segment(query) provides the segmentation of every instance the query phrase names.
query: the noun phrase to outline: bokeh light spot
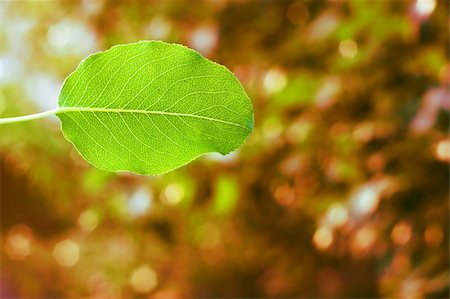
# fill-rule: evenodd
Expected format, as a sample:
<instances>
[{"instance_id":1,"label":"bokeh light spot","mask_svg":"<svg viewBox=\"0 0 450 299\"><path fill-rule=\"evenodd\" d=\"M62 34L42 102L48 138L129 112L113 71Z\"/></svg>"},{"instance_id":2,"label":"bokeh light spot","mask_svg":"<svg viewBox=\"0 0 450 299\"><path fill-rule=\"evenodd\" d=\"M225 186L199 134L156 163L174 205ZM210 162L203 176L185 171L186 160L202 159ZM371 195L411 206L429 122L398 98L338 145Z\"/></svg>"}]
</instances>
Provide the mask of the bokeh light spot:
<instances>
[{"instance_id":1,"label":"bokeh light spot","mask_svg":"<svg viewBox=\"0 0 450 299\"><path fill-rule=\"evenodd\" d=\"M168 185L167 185L163 192L163 200L169 205L175 205L181 202L184 196L184 190L183 186L177 183L172 183Z\"/></svg>"},{"instance_id":2,"label":"bokeh light spot","mask_svg":"<svg viewBox=\"0 0 450 299\"><path fill-rule=\"evenodd\" d=\"M295 199L295 194L293 188L290 187L289 184L285 183L277 187L274 194L276 200L280 205L287 206L291 204Z\"/></svg>"},{"instance_id":3,"label":"bokeh light spot","mask_svg":"<svg viewBox=\"0 0 450 299\"><path fill-rule=\"evenodd\" d=\"M266 92L270 94L276 93L281 91L286 87L287 83L287 78L285 74L285 72L280 69L276 68L269 70L265 75L263 81L263 87Z\"/></svg>"},{"instance_id":4,"label":"bokeh light spot","mask_svg":"<svg viewBox=\"0 0 450 299\"><path fill-rule=\"evenodd\" d=\"M58 107L57 102L58 97L62 82L57 78L45 73L33 73L27 75L25 82L25 90L26 94L31 101L36 104L39 109L45 110L49 110L54 109Z\"/></svg>"},{"instance_id":5,"label":"bokeh light spot","mask_svg":"<svg viewBox=\"0 0 450 299\"><path fill-rule=\"evenodd\" d=\"M78 222L82 229L88 231L93 231L97 226L99 222L99 217L97 213L92 210L88 210L79 215Z\"/></svg>"},{"instance_id":6,"label":"bokeh light spot","mask_svg":"<svg viewBox=\"0 0 450 299\"><path fill-rule=\"evenodd\" d=\"M339 51L341 55L345 58L353 58L357 55L358 49L357 43L354 40L348 39L340 42L339 47Z\"/></svg>"},{"instance_id":7,"label":"bokeh light spot","mask_svg":"<svg viewBox=\"0 0 450 299\"><path fill-rule=\"evenodd\" d=\"M344 205L336 203L332 205L331 205L329 209L328 208L327 217L328 223L332 225L333 226L341 226L345 224L348 220L348 212Z\"/></svg>"},{"instance_id":8,"label":"bokeh light spot","mask_svg":"<svg viewBox=\"0 0 450 299\"><path fill-rule=\"evenodd\" d=\"M448 140L443 140L438 143L436 147L435 154L437 159L441 161L448 162L450 162L450 139L446 139Z\"/></svg>"},{"instance_id":9,"label":"bokeh light spot","mask_svg":"<svg viewBox=\"0 0 450 299\"><path fill-rule=\"evenodd\" d=\"M283 133L283 129L284 129L283 125L279 119L274 117L275 118L269 118L264 121L262 131L265 139L269 142L279 140L279 136Z\"/></svg>"},{"instance_id":10,"label":"bokeh light spot","mask_svg":"<svg viewBox=\"0 0 450 299\"><path fill-rule=\"evenodd\" d=\"M78 55L87 55L97 50L96 42L97 43L96 37L92 31L84 24L80 22L71 20L64 20L51 26L48 31L47 36L49 46L52 53L57 53L63 55L73 54Z\"/></svg>"},{"instance_id":11,"label":"bokeh light spot","mask_svg":"<svg viewBox=\"0 0 450 299\"><path fill-rule=\"evenodd\" d=\"M394 243L398 245L404 245L411 239L412 233L412 229L410 224L405 222L401 222L394 226L394 227L391 233L391 238Z\"/></svg>"},{"instance_id":12,"label":"bokeh light spot","mask_svg":"<svg viewBox=\"0 0 450 299\"><path fill-rule=\"evenodd\" d=\"M156 40L165 38L170 34L172 27L171 21L167 19L162 17L155 17L148 25L145 31L149 37Z\"/></svg>"},{"instance_id":13,"label":"bokeh light spot","mask_svg":"<svg viewBox=\"0 0 450 299\"><path fill-rule=\"evenodd\" d=\"M333 240L333 236L332 232L330 228L323 226L325 227L320 227L315 233L313 237L313 242L316 247L320 250L324 250L326 249L332 244Z\"/></svg>"},{"instance_id":14,"label":"bokeh light spot","mask_svg":"<svg viewBox=\"0 0 450 299\"><path fill-rule=\"evenodd\" d=\"M324 82L320 87L317 92L315 96L315 100L318 107L324 109L328 108L333 105L339 92L341 91L341 81L339 77L337 77L331 76L333 77L326 78Z\"/></svg>"},{"instance_id":15,"label":"bokeh light spot","mask_svg":"<svg viewBox=\"0 0 450 299\"><path fill-rule=\"evenodd\" d=\"M351 207L356 216L364 216L368 214L372 213L377 209L379 201L379 193L376 187L369 184L367 184L357 190L350 199L351 203Z\"/></svg>"},{"instance_id":16,"label":"bokeh light spot","mask_svg":"<svg viewBox=\"0 0 450 299\"><path fill-rule=\"evenodd\" d=\"M31 242L30 238L26 235L20 232L9 235L7 238L4 247L4 249L8 257L13 260L22 260L31 253Z\"/></svg>"},{"instance_id":17,"label":"bokeh light spot","mask_svg":"<svg viewBox=\"0 0 450 299\"><path fill-rule=\"evenodd\" d=\"M286 136L287 139L290 143L297 144L305 142L310 135L310 134L313 129L313 127L312 123L306 120L300 120L295 122L291 125L288 128Z\"/></svg>"},{"instance_id":18,"label":"bokeh light spot","mask_svg":"<svg viewBox=\"0 0 450 299\"><path fill-rule=\"evenodd\" d=\"M350 245L352 250L353 254L360 254L371 247L375 241L376 239L376 231L371 227L366 226L361 228L357 231L353 237Z\"/></svg>"},{"instance_id":19,"label":"bokeh light spot","mask_svg":"<svg viewBox=\"0 0 450 299\"><path fill-rule=\"evenodd\" d=\"M0 82L2 82L2 80L6 73L6 67L4 61L5 60L0 57Z\"/></svg>"},{"instance_id":20,"label":"bokeh light spot","mask_svg":"<svg viewBox=\"0 0 450 299\"><path fill-rule=\"evenodd\" d=\"M33 234L30 228L23 224L18 224L9 229L9 230L5 235L4 251L8 257L13 260L22 260L30 254L32 249L33 238Z\"/></svg>"},{"instance_id":21,"label":"bokeh light spot","mask_svg":"<svg viewBox=\"0 0 450 299\"><path fill-rule=\"evenodd\" d=\"M218 41L218 33L215 27L211 26L202 26L195 29L190 35L189 42L190 46L206 56L210 55L213 51Z\"/></svg>"},{"instance_id":22,"label":"bokeh light spot","mask_svg":"<svg viewBox=\"0 0 450 299\"><path fill-rule=\"evenodd\" d=\"M317 42L325 38L334 31L339 24L340 20L339 15L333 12L327 11L320 14L322 15L317 16L308 28L305 38L306 41Z\"/></svg>"},{"instance_id":23,"label":"bokeh light spot","mask_svg":"<svg viewBox=\"0 0 450 299\"><path fill-rule=\"evenodd\" d=\"M137 217L141 216L147 213L151 206L153 199L153 197L146 188L139 188L131 195L127 203L127 207L128 213L130 216Z\"/></svg>"},{"instance_id":24,"label":"bokeh light spot","mask_svg":"<svg viewBox=\"0 0 450 299\"><path fill-rule=\"evenodd\" d=\"M134 270L131 275L130 282L134 290L139 293L148 293L152 291L156 287L158 282L156 272L146 265L142 265Z\"/></svg>"},{"instance_id":25,"label":"bokeh light spot","mask_svg":"<svg viewBox=\"0 0 450 299\"><path fill-rule=\"evenodd\" d=\"M65 240L57 243L54 248L53 253L53 255L58 264L65 267L71 267L75 265L78 261L80 257L79 247L77 243L69 239Z\"/></svg>"},{"instance_id":26,"label":"bokeh light spot","mask_svg":"<svg viewBox=\"0 0 450 299\"><path fill-rule=\"evenodd\" d=\"M431 15L435 8L437 3L436 4L436 0L417 0L415 4L415 10L420 17L425 18L426 18Z\"/></svg>"}]
</instances>

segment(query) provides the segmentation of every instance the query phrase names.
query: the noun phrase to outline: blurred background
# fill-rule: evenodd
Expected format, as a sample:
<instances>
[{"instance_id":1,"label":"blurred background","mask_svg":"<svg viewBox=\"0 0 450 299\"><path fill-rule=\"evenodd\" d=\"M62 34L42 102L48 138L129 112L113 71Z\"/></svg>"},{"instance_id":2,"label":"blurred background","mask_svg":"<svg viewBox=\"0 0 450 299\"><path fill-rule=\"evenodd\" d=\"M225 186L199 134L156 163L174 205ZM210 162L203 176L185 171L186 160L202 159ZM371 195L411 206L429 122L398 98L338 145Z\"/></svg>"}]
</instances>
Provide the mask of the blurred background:
<instances>
[{"instance_id":1,"label":"blurred background","mask_svg":"<svg viewBox=\"0 0 450 299\"><path fill-rule=\"evenodd\" d=\"M86 56L117 44L152 39L185 44L233 71L247 90L255 109L255 129L243 147L227 156L209 155L163 176L149 177L99 171L86 163L63 137L56 117L25 123L5 125L0 128L1 218L1 298L259 298L270 297L335 298L449 298L449 168L450 156L449 119L449 67L448 52L449 2L444 0L371 0L285 1L252 0L156 1L0 1L0 117L16 116L54 109L62 82Z\"/></svg>"}]
</instances>

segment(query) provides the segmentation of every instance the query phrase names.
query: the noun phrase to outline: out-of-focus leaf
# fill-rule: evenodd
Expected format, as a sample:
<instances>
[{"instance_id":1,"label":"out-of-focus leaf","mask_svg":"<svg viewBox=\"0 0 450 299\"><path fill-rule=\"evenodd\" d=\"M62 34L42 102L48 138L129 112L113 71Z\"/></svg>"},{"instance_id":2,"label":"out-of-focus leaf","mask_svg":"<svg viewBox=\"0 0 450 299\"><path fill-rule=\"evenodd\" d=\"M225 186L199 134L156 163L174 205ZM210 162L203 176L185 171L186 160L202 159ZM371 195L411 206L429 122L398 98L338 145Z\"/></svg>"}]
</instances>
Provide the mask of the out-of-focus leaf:
<instances>
[{"instance_id":1,"label":"out-of-focus leaf","mask_svg":"<svg viewBox=\"0 0 450 299\"><path fill-rule=\"evenodd\" d=\"M279 107L285 107L291 105L307 105L311 104L314 100L314 95L320 83L318 79L306 74L302 74L291 79L284 90L275 96L276 105Z\"/></svg>"},{"instance_id":2,"label":"out-of-focus leaf","mask_svg":"<svg viewBox=\"0 0 450 299\"><path fill-rule=\"evenodd\" d=\"M215 199L214 197L213 211L217 214L227 214L235 207L238 197L238 186L236 181L233 177L227 176L222 176L216 181Z\"/></svg>"}]
</instances>

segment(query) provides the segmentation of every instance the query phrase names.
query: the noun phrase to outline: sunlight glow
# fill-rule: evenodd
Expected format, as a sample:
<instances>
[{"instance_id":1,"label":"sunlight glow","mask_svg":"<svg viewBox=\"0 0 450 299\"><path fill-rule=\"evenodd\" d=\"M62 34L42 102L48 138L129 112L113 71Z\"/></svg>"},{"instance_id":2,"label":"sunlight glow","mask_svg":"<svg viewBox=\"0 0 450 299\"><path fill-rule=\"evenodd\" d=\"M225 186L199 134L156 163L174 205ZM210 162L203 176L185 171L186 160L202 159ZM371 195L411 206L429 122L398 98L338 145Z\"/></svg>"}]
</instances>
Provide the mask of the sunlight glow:
<instances>
[{"instance_id":1,"label":"sunlight glow","mask_svg":"<svg viewBox=\"0 0 450 299\"><path fill-rule=\"evenodd\" d=\"M446 139L448 140L443 140L438 143L436 147L435 154L437 159L441 161L448 162L450 162L450 139Z\"/></svg>"},{"instance_id":2,"label":"sunlight glow","mask_svg":"<svg viewBox=\"0 0 450 299\"><path fill-rule=\"evenodd\" d=\"M151 208L152 200L153 202L153 197L146 188L140 188L134 192L130 197L127 203L127 205L128 213L132 216L136 217L141 216L147 213L147 211Z\"/></svg>"},{"instance_id":3,"label":"sunlight glow","mask_svg":"<svg viewBox=\"0 0 450 299\"><path fill-rule=\"evenodd\" d=\"M22 60L13 55L0 55L0 84L9 83L16 81L21 80L21 76L23 71L24 65Z\"/></svg>"},{"instance_id":4,"label":"sunlight glow","mask_svg":"<svg viewBox=\"0 0 450 299\"><path fill-rule=\"evenodd\" d=\"M372 213L377 209L379 200L379 192L375 186L369 185L365 185L356 191L353 195L351 199L351 204L352 210L355 214L359 216L363 216Z\"/></svg>"},{"instance_id":5,"label":"sunlight glow","mask_svg":"<svg viewBox=\"0 0 450 299\"><path fill-rule=\"evenodd\" d=\"M57 103L62 82L57 78L51 75L46 73L37 72L29 74L24 82L25 92L29 99L41 110L50 110L54 109L58 107Z\"/></svg>"},{"instance_id":6,"label":"sunlight glow","mask_svg":"<svg viewBox=\"0 0 450 299\"><path fill-rule=\"evenodd\" d=\"M97 50L97 45L96 47L97 39L93 32L83 23L70 20L65 20L51 26L48 31L47 36L48 43L50 47L50 50L56 53L64 55L70 54L81 55L87 55Z\"/></svg>"},{"instance_id":7,"label":"sunlight glow","mask_svg":"<svg viewBox=\"0 0 450 299\"><path fill-rule=\"evenodd\" d=\"M6 69L4 61L1 58L0 61L0 82L1 82L3 77L4 77L6 73Z\"/></svg>"},{"instance_id":8,"label":"sunlight glow","mask_svg":"<svg viewBox=\"0 0 450 299\"><path fill-rule=\"evenodd\" d=\"M436 0L417 0L415 5L415 9L419 16L426 18L427 17L431 15L435 8L437 3L436 4Z\"/></svg>"}]
</instances>

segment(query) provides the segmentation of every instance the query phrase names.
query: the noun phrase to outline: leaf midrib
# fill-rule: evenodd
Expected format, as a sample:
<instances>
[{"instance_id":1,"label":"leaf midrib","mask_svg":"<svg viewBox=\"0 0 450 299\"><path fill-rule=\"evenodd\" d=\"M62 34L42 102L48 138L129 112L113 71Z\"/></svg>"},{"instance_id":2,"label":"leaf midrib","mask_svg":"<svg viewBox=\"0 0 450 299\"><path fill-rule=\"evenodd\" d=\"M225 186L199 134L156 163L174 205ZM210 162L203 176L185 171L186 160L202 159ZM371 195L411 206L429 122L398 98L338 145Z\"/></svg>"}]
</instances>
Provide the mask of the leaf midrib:
<instances>
[{"instance_id":1,"label":"leaf midrib","mask_svg":"<svg viewBox=\"0 0 450 299\"><path fill-rule=\"evenodd\" d=\"M79 112L89 112L94 113L92 112L115 113L132 113L147 114L151 114L171 116L186 117L190 117L202 119L226 124L242 128L248 131L252 130L248 128L239 124L219 119L209 117L201 115L185 113L181 113L165 111L149 110L124 109L114 108L107 108L85 107L60 107L56 112L56 114L62 113Z\"/></svg>"}]
</instances>

